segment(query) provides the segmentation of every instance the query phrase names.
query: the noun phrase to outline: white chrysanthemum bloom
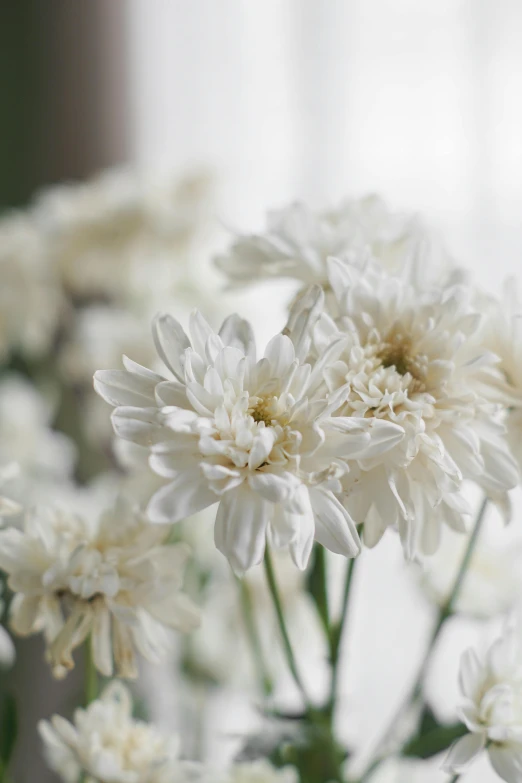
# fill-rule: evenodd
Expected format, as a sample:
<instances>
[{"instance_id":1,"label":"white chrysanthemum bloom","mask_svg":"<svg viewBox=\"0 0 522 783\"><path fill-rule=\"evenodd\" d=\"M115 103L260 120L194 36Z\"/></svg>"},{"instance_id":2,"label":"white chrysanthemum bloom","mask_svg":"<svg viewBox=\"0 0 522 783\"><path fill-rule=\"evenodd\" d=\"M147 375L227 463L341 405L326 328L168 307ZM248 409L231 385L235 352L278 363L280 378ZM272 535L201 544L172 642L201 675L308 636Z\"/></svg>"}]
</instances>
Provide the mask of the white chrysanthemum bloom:
<instances>
[{"instance_id":1,"label":"white chrysanthemum bloom","mask_svg":"<svg viewBox=\"0 0 522 783\"><path fill-rule=\"evenodd\" d=\"M94 521L83 519L65 511L45 512L37 509L26 518L23 530L12 528L0 531L0 566L8 575L8 585L16 594L11 605L11 627L22 636L43 630L47 644L47 654L55 676L60 677L74 666L71 652L90 635L94 664L103 675L111 676L114 666L121 677L136 677L135 649L152 662L159 661L169 648L172 628L188 632L199 624L199 612L187 596L180 592L184 567L190 550L184 545L170 545L165 542L165 530L148 524L145 518L121 501Z\"/></svg>"},{"instance_id":2,"label":"white chrysanthemum bloom","mask_svg":"<svg viewBox=\"0 0 522 783\"><path fill-rule=\"evenodd\" d=\"M154 726L133 718L130 693L122 683L114 681L104 691L100 697L85 709L76 709L72 723L57 715L49 721L40 721L38 728L43 741L46 759L51 769L59 774L64 783L79 783L81 779L87 783L187 783L196 779L197 766L179 760L179 738L164 735Z\"/></svg>"},{"instance_id":3,"label":"white chrysanthemum bloom","mask_svg":"<svg viewBox=\"0 0 522 783\"><path fill-rule=\"evenodd\" d=\"M62 306L62 295L60 285L45 254L43 239L31 221L20 213L10 213L0 219L0 273L2 284L0 290L0 356L4 357L11 352L19 352L30 357L46 353L51 347L60 317Z\"/></svg>"},{"instance_id":4,"label":"white chrysanthemum bloom","mask_svg":"<svg viewBox=\"0 0 522 783\"><path fill-rule=\"evenodd\" d=\"M518 295L516 280L508 279L504 285L501 300L489 298L481 304L486 312L482 338L485 346L499 357L499 369L502 375L496 388L496 398L507 406L506 417L506 424L508 443L522 470L522 303Z\"/></svg>"},{"instance_id":5,"label":"white chrysanthemum bloom","mask_svg":"<svg viewBox=\"0 0 522 783\"><path fill-rule=\"evenodd\" d=\"M33 214L45 238L49 252L57 264L65 285L72 295L84 298L101 297L127 303L150 297L150 291L173 281L173 258L187 253L200 227L209 196L209 177L202 175L189 176L183 180L150 181L129 170L109 170L84 183L56 186L41 195L34 207Z\"/></svg>"},{"instance_id":6,"label":"white chrysanthemum bloom","mask_svg":"<svg viewBox=\"0 0 522 783\"><path fill-rule=\"evenodd\" d=\"M495 376L495 357L474 340L481 318L471 305L472 293L462 286L434 288L421 293L406 276L393 277L371 259L362 265L329 259L329 282L337 302L338 316L335 320L324 312L313 328L313 356L331 356L322 369L329 394L348 385L349 391L337 413L349 422L357 419L390 421L402 427L406 436L390 450L374 459L358 459L360 474L353 470L342 478L348 490L347 506L357 519L365 519L364 538L368 546L376 545L387 527L397 525L407 552L433 553L438 547L442 520L459 531L464 529L461 513L470 511L460 492L464 477L476 482L495 498L518 484L518 469L509 451L497 408L484 397L490 378Z\"/></svg>"},{"instance_id":7,"label":"white chrysanthemum bloom","mask_svg":"<svg viewBox=\"0 0 522 783\"><path fill-rule=\"evenodd\" d=\"M6 629L0 624L0 668L10 667L14 663L15 655L15 650L13 642L10 635ZM2 596L3 585L0 581L0 623L3 619L4 613L4 602Z\"/></svg>"},{"instance_id":8,"label":"white chrysanthemum bloom","mask_svg":"<svg viewBox=\"0 0 522 783\"><path fill-rule=\"evenodd\" d=\"M17 514L21 511L22 507L15 501L3 495L0 495L0 526L4 517L6 517ZM0 489L5 484L10 482L19 475L19 467L17 463L11 462L0 466Z\"/></svg>"},{"instance_id":9,"label":"white chrysanthemum bloom","mask_svg":"<svg viewBox=\"0 0 522 783\"><path fill-rule=\"evenodd\" d=\"M463 771L486 746L493 767L499 776L508 783L519 783L522 779L522 638L519 626L506 629L500 638L495 641L484 657L480 658L473 649L469 649L462 656L459 679L463 700L458 715L470 731L452 746L444 763L444 770L454 773Z\"/></svg>"},{"instance_id":10,"label":"white chrysanthemum bloom","mask_svg":"<svg viewBox=\"0 0 522 783\"><path fill-rule=\"evenodd\" d=\"M522 592L522 539L507 539L499 534L498 526L484 523L479 537L474 547L466 572L466 576L458 596L455 608L457 612L481 618L489 618L511 611L519 600ZM440 605L444 605L449 596L469 542L470 533L458 534L446 526L443 530L440 547L433 556L424 558L422 564L421 583L428 596Z\"/></svg>"},{"instance_id":11,"label":"white chrysanthemum bloom","mask_svg":"<svg viewBox=\"0 0 522 783\"><path fill-rule=\"evenodd\" d=\"M226 783L299 783L299 776L297 770L291 767L286 767L278 769L274 767L266 760L259 760L259 761L237 764L232 767Z\"/></svg>"},{"instance_id":12,"label":"white chrysanthemum bloom","mask_svg":"<svg viewBox=\"0 0 522 783\"><path fill-rule=\"evenodd\" d=\"M38 391L36 387L20 376L13 374L5 376L0 382L0 464L15 460L19 470L19 480L13 483L13 491L19 493L27 503L27 492L35 494L34 488L43 483L66 479L71 475L76 455L74 444L66 435L51 428L53 413L52 407Z\"/></svg>"},{"instance_id":13,"label":"white chrysanthemum bloom","mask_svg":"<svg viewBox=\"0 0 522 783\"><path fill-rule=\"evenodd\" d=\"M356 456L380 455L403 437L400 426L377 420L350 420L332 417L344 402L345 388L328 398L313 394L316 378L322 374L322 358L313 367L303 363L289 338L280 334L271 340L259 361L250 325L236 316L228 318L217 335L197 311L190 318L190 339L175 319L162 315L155 321L154 334L159 355L174 377L171 381L126 359L125 370L98 372L95 376L95 389L114 407L113 422L117 435L150 448L150 466L169 482L153 496L147 510L152 522L173 523L219 501L215 527L215 545L228 558L234 570L240 574L263 559L267 534L276 547L288 546L296 565L305 568L314 538L333 551L352 557L358 554L360 546L355 523L335 496L347 464Z\"/></svg>"},{"instance_id":14,"label":"white chrysanthemum bloom","mask_svg":"<svg viewBox=\"0 0 522 783\"><path fill-rule=\"evenodd\" d=\"M317 283L329 291L327 260L330 256L350 258L370 250L376 259L391 273L399 273L409 261L416 246L427 234L416 216L391 212L380 197L372 195L365 198L346 200L333 210L318 212L300 203L295 203L283 209L268 213L266 230L262 233L238 237L230 249L216 259L217 265L234 285L245 285L259 280L285 277L297 279L303 284ZM437 247L436 259L419 270L418 283L424 287L433 273L440 277L452 268L451 260L442 247Z\"/></svg>"}]
</instances>

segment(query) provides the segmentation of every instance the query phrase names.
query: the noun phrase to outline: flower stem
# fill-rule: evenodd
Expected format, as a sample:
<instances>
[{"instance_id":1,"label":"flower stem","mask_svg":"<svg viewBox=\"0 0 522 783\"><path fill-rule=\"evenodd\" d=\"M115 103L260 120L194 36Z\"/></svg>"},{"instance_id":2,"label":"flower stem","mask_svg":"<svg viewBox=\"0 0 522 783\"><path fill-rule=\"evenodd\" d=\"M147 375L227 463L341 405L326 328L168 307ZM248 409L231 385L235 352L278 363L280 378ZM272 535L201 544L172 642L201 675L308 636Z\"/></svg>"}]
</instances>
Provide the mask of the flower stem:
<instances>
[{"instance_id":1,"label":"flower stem","mask_svg":"<svg viewBox=\"0 0 522 783\"><path fill-rule=\"evenodd\" d=\"M450 783L456 783L460 777L460 774L455 774L451 779L449 782Z\"/></svg>"},{"instance_id":2,"label":"flower stem","mask_svg":"<svg viewBox=\"0 0 522 783\"><path fill-rule=\"evenodd\" d=\"M467 547L462 559L449 596L440 608L434 628L430 636L428 647L419 668L417 676L404 701L394 715L392 720L378 744L377 749L379 754L367 768L357 783L365 783L386 757L384 750L405 712L420 699L422 692L422 686L435 644L446 620L451 616L460 593L484 520L489 500L485 496L476 517L473 529L469 539Z\"/></svg>"},{"instance_id":3,"label":"flower stem","mask_svg":"<svg viewBox=\"0 0 522 783\"><path fill-rule=\"evenodd\" d=\"M237 579L240 592L241 607L246 630L257 671L265 697L270 696L273 690L273 682L264 657L258 632L255 624L251 592L248 583L243 579Z\"/></svg>"},{"instance_id":4,"label":"flower stem","mask_svg":"<svg viewBox=\"0 0 522 783\"><path fill-rule=\"evenodd\" d=\"M91 646L91 639L87 638L84 649L85 655L85 706L87 706L98 697L98 675L94 663Z\"/></svg>"},{"instance_id":5,"label":"flower stem","mask_svg":"<svg viewBox=\"0 0 522 783\"><path fill-rule=\"evenodd\" d=\"M348 559L346 569L342 607L340 620L331 630L330 636L331 678L330 695L328 708L332 721L337 697L339 666L339 656L343 633L345 627L347 622L349 603L352 581L356 558Z\"/></svg>"},{"instance_id":6,"label":"flower stem","mask_svg":"<svg viewBox=\"0 0 522 783\"><path fill-rule=\"evenodd\" d=\"M271 555L268 547L265 552L264 562L267 580L277 617L286 657L289 668L298 687L302 696L307 711L310 712L313 708L310 701L297 667L285 620L280 596L275 576Z\"/></svg>"}]
</instances>

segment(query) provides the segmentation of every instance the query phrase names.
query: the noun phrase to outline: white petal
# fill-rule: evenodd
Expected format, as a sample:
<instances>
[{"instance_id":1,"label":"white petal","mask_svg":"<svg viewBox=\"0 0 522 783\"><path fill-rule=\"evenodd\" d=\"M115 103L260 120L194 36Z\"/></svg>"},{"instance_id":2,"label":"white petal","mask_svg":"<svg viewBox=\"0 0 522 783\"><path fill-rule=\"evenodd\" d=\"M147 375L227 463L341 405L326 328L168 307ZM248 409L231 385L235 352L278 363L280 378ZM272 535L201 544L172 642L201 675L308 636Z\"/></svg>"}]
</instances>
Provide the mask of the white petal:
<instances>
[{"instance_id":1,"label":"white petal","mask_svg":"<svg viewBox=\"0 0 522 783\"><path fill-rule=\"evenodd\" d=\"M9 667L14 663L15 657L15 650L13 642L9 634L6 629L0 626L0 667Z\"/></svg>"},{"instance_id":2,"label":"white petal","mask_svg":"<svg viewBox=\"0 0 522 783\"><path fill-rule=\"evenodd\" d=\"M301 481L293 474L286 472L281 474L267 473L257 471L249 476L248 480L251 488L265 499L273 503L285 503L291 500L301 485Z\"/></svg>"},{"instance_id":3,"label":"white petal","mask_svg":"<svg viewBox=\"0 0 522 783\"><path fill-rule=\"evenodd\" d=\"M243 484L239 487L225 494L222 498L218 509L215 526L215 545L228 559L234 571L240 575L253 566L261 562L264 556L267 527L269 520L269 504L256 493L249 490L247 485Z\"/></svg>"},{"instance_id":4,"label":"white petal","mask_svg":"<svg viewBox=\"0 0 522 783\"><path fill-rule=\"evenodd\" d=\"M318 487L309 491L315 518L315 537L317 541L331 551L349 557L354 557L359 554L361 547L360 540L354 522L346 510L332 493L327 490Z\"/></svg>"},{"instance_id":5,"label":"white petal","mask_svg":"<svg viewBox=\"0 0 522 783\"><path fill-rule=\"evenodd\" d=\"M153 337L157 352L164 363L181 382L184 378L184 373L181 359L186 348L190 347L190 341L178 321L169 315L165 314L160 314L154 319L152 329Z\"/></svg>"},{"instance_id":6,"label":"white petal","mask_svg":"<svg viewBox=\"0 0 522 783\"><path fill-rule=\"evenodd\" d=\"M470 699L474 699L477 690L480 686L482 679L483 666L475 651L470 648L463 653L461 657L459 675L459 683L462 694Z\"/></svg>"},{"instance_id":7,"label":"white petal","mask_svg":"<svg viewBox=\"0 0 522 783\"><path fill-rule=\"evenodd\" d=\"M165 437L164 429L158 421L158 408L147 408L124 406L116 409L112 414L111 419L115 433L120 437L143 446L149 446L155 443L160 439Z\"/></svg>"},{"instance_id":8,"label":"white petal","mask_svg":"<svg viewBox=\"0 0 522 783\"><path fill-rule=\"evenodd\" d=\"M270 363L273 377L281 378L286 373L294 361L295 357L295 352L294 347L289 337L279 334L271 339L266 348L264 356Z\"/></svg>"},{"instance_id":9,"label":"white petal","mask_svg":"<svg viewBox=\"0 0 522 783\"><path fill-rule=\"evenodd\" d=\"M192 472L180 473L167 485L154 494L147 507L147 515L153 523L174 523L184 519L209 506L216 502L216 496L209 488L206 480L202 474L196 474Z\"/></svg>"},{"instance_id":10,"label":"white petal","mask_svg":"<svg viewBox=\"0 0 522 783\"><path fill-rule=\"evenodd\" d=\"M270 427L259 430L259 433L255 436L249 457L249 461L248 463L250 470L255 470L267 461L274 444L276 437L274 428Z\"/></svg>"},{"instance_id":11,"label":"white petal","mask_svg":"<svg viewBox=\"0 0 522 783\"><path fill-rule=\"evenodd\" d=\"M482 750L485 746L485 738L483 734L475 733L468 734L456 741L451 747L442 765L442 769L449 773L459 773L465 770Z\"/></svg>"},{"instance_id":12,"label":"white petal","mask_svg":"<svg viewBox=\"0 0 522 783\"><path fill-rule=\"evenodd\" d=\"M206 357L206 345L209 338L215 337L215 333L201 313L197 309L192 311L189 317L189 329L192 345L195 351L202 357Z\"/></svg>"},{"instance_id":13,"label":"white petal","mask_svg":"<svg viewBox=\"0 0 522 783\"><path fill-rule=\"evenodd\" d=\"M97 393L107 402L113 406L155 407L155 390L156 384L164 380L160 375L152 379L124 370L100 370L94 374L94 387Z\"/></svg>"},{"instance_id":14,"label":"white petal","mask_svg":"<svg viewBox=\"0 0 522 783\"><path fill-rule=\"evenodd\" d=\"M112 676L113 670L111 635L111 625L110 614L107 607L104 605L100 607L98 605L94 611L93 626L91 636L91 642L93 661L96 668L103 675L108 677Z\"/></svg>"},{"instance_id":15,"label":"white petal","mask_svg":"<svg viewBox=\"0 0 522 783\"><path fill-rule=\"evenodd\" d=\"M504 747L503 746L491 745L488 749L489 758L494 769L501 778L508 783L520 783L522 779L521 749L517 752L508 745Z\"/></svg>"},{"instance_id":16,"label":"white petal","mask_svg":"<svg viewBox=\"0 0 522 783\"><path fill-rule=\"evenodd\" d=\"M233 314L224 321L219 332L219 335L224 344L233 347L238 348L245 356L249 356L253 363L256 361L256 350L254 333L249 322L241 318L237 314Z\"/></svg>"}]
</instances>

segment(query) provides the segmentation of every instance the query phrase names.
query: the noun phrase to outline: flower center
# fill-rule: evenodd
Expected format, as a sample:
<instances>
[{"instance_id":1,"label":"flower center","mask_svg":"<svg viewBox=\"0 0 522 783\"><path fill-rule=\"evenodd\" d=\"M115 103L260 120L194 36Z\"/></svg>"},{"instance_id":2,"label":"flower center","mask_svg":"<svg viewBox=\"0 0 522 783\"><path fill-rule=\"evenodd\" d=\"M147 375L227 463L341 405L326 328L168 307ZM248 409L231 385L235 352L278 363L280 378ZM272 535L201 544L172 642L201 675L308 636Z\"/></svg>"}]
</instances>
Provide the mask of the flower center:
<instances>
[{"instance_id":1,"label":"flower center","mask_svg":"<svg viewBox=\"0 0 522 783\"><path fill-rule=\"evenodd\" d=\"M275 423L281 423L281 414L278 397L273 396L266 397L254 397L250 398L248 412L252 417L256 423L262 422L267 426L271 426Z\"/></svg>"},{"instance_id":2,"label":"flower center","mask_svg":"<svg viewBox=\"0 0 522 783\"><path fill-rule=\"evenodd\" d=\"M427 367L427 357L414 354L411 337L393 328L384 338L377 354L383 368L392 368L402 376L410 375L412 380L409 385L410 392L422 392L425 388L425 383Z\"/></svg>"}]
</instances>

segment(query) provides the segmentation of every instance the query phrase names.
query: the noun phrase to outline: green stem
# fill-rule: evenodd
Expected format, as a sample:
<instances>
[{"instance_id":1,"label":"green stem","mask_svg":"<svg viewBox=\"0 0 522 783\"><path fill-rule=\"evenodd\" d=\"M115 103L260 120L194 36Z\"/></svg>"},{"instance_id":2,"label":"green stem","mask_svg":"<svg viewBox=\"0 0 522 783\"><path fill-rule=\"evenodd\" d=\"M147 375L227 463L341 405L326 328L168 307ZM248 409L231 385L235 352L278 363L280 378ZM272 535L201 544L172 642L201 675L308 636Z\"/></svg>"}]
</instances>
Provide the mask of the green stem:
<instances>
[{"instance_id":1,"label":"green stem","mask_svg":"<svg viewBox=\"0 0 522 783\"><path fill-rule=\"evenodd\" d=\"M484 521L489 499L485 497L479 509L467 547L462 559L450 593L444 604L440 607L435 626L430 636L428 647L419 668L417 676L404 701L394 715L390 724L380 741L377 747L379 754L367 768L358 783L365 783L378 766L385 760L386 756L382 754L382 747L386 745L407 709L418 701L422 693L422 686L435 644L445 622L452 614L463 585L464 579Z\"/></svg>"},{"instance_id":2,"label":"green stem","mask_svg":"<svg viewBox=\"0 0 522 783\"><path fill-rule=\"evenodd\" d=\"M87 706L98 697L98 675L94 663L91 646L91 640L89 637L85 644L84 653L85 651L85 706Z\"/></svg>"},{"instance_id":3,"label":"green stem","mask_svg":"<svg viewBox=\"0 0 522 783\"><path fill-rule=\"evenodd\" d=\"M339 622L331 629L330 637L331 673L331 680L330 695L328 709L329 714L332 721L336 703L339 671L339 657L343 634L347 622L350 594L356 558L352 558L347 562L341 614Z\"/></svg>"},{"instance_id":4,"label":"green stem","mask_svg":"<svg viewBox=\"0 0 522 783\"><path fill-rule=\"evenodd\" d=\"M277 617L284 648L289 668L300 691L306 708L309 713L313 709L297 667L284 616L281 599L277 585L270 552L268 547L265 552L264 562L267 580Z\"/></svg>"},{"instance_id":5,"label":"green stem","mask_svg":"<svg viewBox=\"0 0 522 783\"><path fill-rule=\"evenodd\" d=\"M270 696L273 690L273 682L265 660L258 632L255 624L252 598L250 589L245 579L237 579L240 592L241 607L246 630L257 672L260 679L263 692L266 697Z\"/></svg>"},{"instance_id":6,"label":"green stem","mask_svg":"<svg viewBox=\"0 0 522 783\"><path fill-rule=\"evenodd\" d=\"M451 779L449 782L450 783L456 783L460 777L460 774L455 774Z\"/></svg>"}]
</instances>

